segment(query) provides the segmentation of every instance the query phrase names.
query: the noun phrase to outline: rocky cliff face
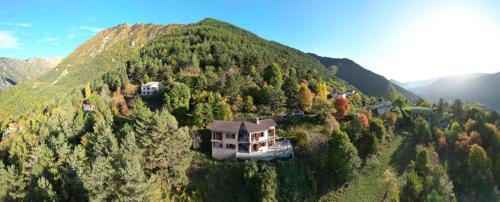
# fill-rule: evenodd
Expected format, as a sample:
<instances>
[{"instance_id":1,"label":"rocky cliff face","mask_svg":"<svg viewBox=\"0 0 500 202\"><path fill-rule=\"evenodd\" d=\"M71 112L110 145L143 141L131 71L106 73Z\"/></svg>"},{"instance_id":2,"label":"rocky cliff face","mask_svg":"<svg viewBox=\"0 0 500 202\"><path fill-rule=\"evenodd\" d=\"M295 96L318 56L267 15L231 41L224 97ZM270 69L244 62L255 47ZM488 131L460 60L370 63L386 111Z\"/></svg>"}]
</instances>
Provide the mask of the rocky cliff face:
<instances>
[{"instance_id":1,"label":"rocky cliff face","mask_svg":"<svg viewBox=\"0 0 500 202\"><path fill-rule=\"evenodd\" d=\"M56 66L62 59L58 57L48 59L38 58L31 58L22 60L2 57L0 57L0 90L22 82L26 80L35 79L44 74Z\"/></svg>"}]
</instances>

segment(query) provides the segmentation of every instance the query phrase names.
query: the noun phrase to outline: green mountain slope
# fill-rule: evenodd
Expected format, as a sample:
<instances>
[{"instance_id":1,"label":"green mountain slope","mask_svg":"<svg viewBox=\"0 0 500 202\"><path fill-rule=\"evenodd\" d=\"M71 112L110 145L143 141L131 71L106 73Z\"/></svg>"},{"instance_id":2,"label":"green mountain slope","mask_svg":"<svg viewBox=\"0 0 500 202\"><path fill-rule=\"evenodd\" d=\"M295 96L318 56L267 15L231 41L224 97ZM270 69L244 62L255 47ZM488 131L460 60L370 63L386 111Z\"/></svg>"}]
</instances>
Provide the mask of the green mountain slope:
<instances>
[{"instance_id":1,"label":"green mountain slope","mask_svg":"<svg viewBox=\"0 0 500 202\"><path fill-rule=\"evenodd\" d=\"M183 25L163 25L143 24L131 26L124 24L103 31L84 43L60 63L56 68L34 81L23 83L0 94L0 116L20 115L35 110L40 110L48 106L71 106L71 99L81 95L81 91L85 83L100 79L105 73L119 70L142 69L147 72L136 71L130 74L130 80L136 84L146 82L142 78L145 74L152 79L163 81L167 80L166 76L173 76L185 83L193 85L193 79L200 78L199 72L214 68L217 74L230 73L220 80L210 80L209 74L203 76L204 82L215 83L211 88L216 88L223 95L235 99L222 91L231 92L227 87L226 81L236 73L241 76L236 79L243 82L237 85L246 85L250 83L242 83L255 76L253 85L263 81L262 75L248 74L254 71L262 73L264 69L273 63L280 65L284 74L295 74L294 78L307 80L312 87L320 80L335 81L330 83L340 88L347 88L344 82L336 79L332 71L326 68L314 58L305 53L272 41L265 40L252 33L227 23L211 19L207 19L198 23ZM141 74L141 79L133 77Z\"/></svg>"},{"instance_id":2,"label":"green mountain slope","mask_svg":"<svg viewBox=\"0 0 500 202\"><path fill-rule=\"evenodd\" d=\"M446 100L450 100L459 99L472 102L478 102L487 106L489 109L500 110L500 87L500 72L493 74L474 74L459 76L446 77L438 79L431 84L423 87L412 89L411 90L419 95L428 99L436 101L442 98Z\"/></svg>"},{"instance_id":3,"label":"green mountain slope","mask_svg":"<svg viewBox=\"0 0 500 202\"><path fill-rule=\"evenodd\" d=\"M56 57L50 59L36 58L31 58L22 60L9 58L0 57L0 91L5 88L22 82L23 81L37 78L49 71L54 67L60 62L60 58Z\"/></svg>"},{"instance_id":4,"label":"green mountain slope","mask_svg":"<svg viewBox=\"0 0 500 202\"><path fill-rule=\"evenodd\" d=\"M103 31L84 43L68 56L56 67L36 80L26 82L4 91L0 95L0 115L8 116L15 115L20 115L33 110L39 110L44 107L52 104L69 106L71 95L78 94L80 90L86 82L99 78L105 73L125 66L125 62L138 55L141 48L161 34L165 33L172 29L180 26L178 25L172 25L168 26L164 25L140 24L132 26L123 24Z\"/></svg>"},{"instance_id":5,"label":"green mountain slope","mask_svg":"<svg viewBox=\"0 0 500 202\"><path fill-rule=\"evenodd\" d=\"M407 98L411 100L415 100L419 97L417 95L391 82L384 77L364 68L350 59L341 59L325 57L319 56L314 54L310 54L319 60L324 66L329 68L335 65L336 69L336 74L335 76L345 81L354 86L360 90L367 95L372 96L380 97L389 98L393 90L399 93Z\"/></svg>"}]
</instances>

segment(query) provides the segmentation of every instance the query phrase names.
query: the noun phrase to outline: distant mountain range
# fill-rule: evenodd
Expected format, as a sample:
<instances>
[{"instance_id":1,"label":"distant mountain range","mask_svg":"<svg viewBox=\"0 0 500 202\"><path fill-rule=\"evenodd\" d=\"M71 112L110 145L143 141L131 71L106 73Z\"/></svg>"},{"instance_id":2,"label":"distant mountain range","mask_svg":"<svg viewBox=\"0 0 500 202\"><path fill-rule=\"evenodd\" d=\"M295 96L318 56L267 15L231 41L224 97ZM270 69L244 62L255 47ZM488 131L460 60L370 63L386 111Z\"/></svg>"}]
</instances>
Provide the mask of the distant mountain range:
<instances>
[{"instance_id":1,"label":"distant mountain range","mask_svg":"<svg viewBox=\"0 0 500 202\"><path fill-rule=\"evenodd\" d=\"M500 110L500 71L499 73L489 74L471 74L445 77L437 79L430 84L421 87L410 89L413 92L425 98L436 101L442 98L446 100L450 100L459 99L472 102L478 102L485 105L491 109Z\"/></svg>"},{"instance_id":2,"label":"distant mountain range","mask_svg":"<svg viewBox=\"0 0 500 202\"><path fill-rule=\"evenodd\" d=\"M360 90L367 95L372 96L378 97L389 98L393 90L397 92L403 96L411 100L415 100L418 99L418 95L415 94L398 85L393 83L385 78L385 77L375 73L361 66L353 61L349 59L343 58L342 59L325 57L320 56L310 53L310 55L318 59L325 67L330 68L336 68L336 76L354 86Z\"/></svg>"},{"instance_id":3,"label":"distant mountain range","mask_svg":"<svg viewBox=\"0 0 500 202\"><path fill-rule=\"evenodd\" d=\"M0 57L0 91L6 88L20 83L23 81L37 78L42 75L49 71L58 64L62 59L58 57L50 58L52 59L34 58L24 59L24 60Z\"/></svg>"},{"instance_id":4,"label":"distant mountain range","mask_svg":"<svg viewBox=\"0 0 500 202\"><path fill-rule=\"evenodd\" d=\"M419 87L423 87L429 85L438 79L440 78L432 78L430 79L420 80L408 82L400 82L396 80L392 79L390 79L391 82L404 88L408 90L411 89L417 88Z\"/></svg>"}]
</instances>

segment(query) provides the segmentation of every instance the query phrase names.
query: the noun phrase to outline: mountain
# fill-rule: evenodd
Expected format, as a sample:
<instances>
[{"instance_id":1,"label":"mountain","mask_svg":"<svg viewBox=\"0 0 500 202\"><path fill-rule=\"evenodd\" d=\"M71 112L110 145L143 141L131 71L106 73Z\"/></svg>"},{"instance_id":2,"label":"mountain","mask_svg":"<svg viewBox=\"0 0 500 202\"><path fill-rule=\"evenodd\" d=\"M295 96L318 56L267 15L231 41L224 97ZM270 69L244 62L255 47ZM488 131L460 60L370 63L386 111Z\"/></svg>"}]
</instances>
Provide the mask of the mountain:
<instances>
[{"instance_id":1,"label":"mountain","mask_svg":"<svg viewBox=\"0 0 500 202\"><path fill-rule=\"evenodd\" d=\"M435 101L441 98L449 100L459 99L472 102L478 102L485 105L491 109L500 110L500 87L500 71L499 73L489 74L472 74L456 76L445 77L438 79L429 85L423 87L412 89L412 91L425 98Z\"/></svg>"},{"instance_id":2,"label":"mountain","mask_svg":"<svg viewBox=\"0 0 500 202\"><path fill-rule=\"evenodd\" d=\"M274 63L279 63L286 74L294 74L296 79L308 79L312 82L319 80L330 80L336 85L344 88L347 84L343 81L336 79L332 71L324 67L319 61L307 54L300 51L275 42L266 40L252 33L230 24L212 19L206 19L200 22L184 25L166 25L144 24L133 25L123 24L103 31L84 43L69 55L55 68L35 81L23 83L0 93L0 116L5 115L19 114L48 107L75 107L76 98L83 96L81 92L86 82L93 82L92 85L102 83L103 74L118 72L122 77L126 70L131 82L138 85L150 79L165 81L168 77L173 76L177 79L192 85L199 83L212 85L210 89L227 88L229 82L234 82L233 74L239 74L238 82L252 81L251 74L259 73L256 79L261 83L262 78L261 74L265 68ZM224 96L234 91L222 89ZM220 74L224 78L213 78L213 74ZM199 86L189 86L194 89L201 90ZM261 102L264 97L259 100L255 94L256 102ZM210 72L200 76L200 71ZM257 94L262 92L256 92L248 90Z\"/></svg>"},{"instance_id":3,"label":"mountain","mask_svg":"<svg viewBox=\"0 0 500 202\"><path fill-rule=\"evenodd\" d=\"M127 24L122 24L102 31L84 43L61 61L58 65L36 80L21 83L0 93L0 115L20 115L26 112L40 109L49 105L66 106L71 106L71 100L67 98L80 94L80 90L86 82L91 82L100 77L107 72L113 71L122 68L126 65L126 61L138 56L140 51L145 45L159 36L182 25L175 25L137 24L132 26Z\"/></svg>"},{"instance_id":4,"label":"mountain","mask_svg":"<svg viewBox=\"0 0 500 202\"><path fill-rule=\"evenodd\" d=\"M425 86L430 85L430 84L440 78L430 78L432 79L427 79L414 81L406 82L400 82L396 80L392 79L390 81L408 90Z\"/></svg>"},{"instance_id":5,"label":"mountain","mask_svg":"<svg viewBox=\"0 0 500 202\"><path fill-rule=\"evenodd\" d=\"M48 59L40 58L31 58L22 60L2 57L0 57L0 91L5 88L22 82L23 81L37 78L41 76L49 71L54 67L61 61L61 57L56 57Z\"/></svg>"},{"instance_id":6,"label":"mountain","mask_svg":"<svg viewBox=\"0 0 500 202\"><path fill-rule=\"evenodd\" d=\"M324 57L313 54L309 54L311 55L319 60L325 67L332 68L332 67L336 69L336 76L354 86L360 90L367 95L372 96L378 97L389 98L393 90L397 92L403 96L411 100L415 100L419 97L417 95L391 82L384 77L371 71L364 68L350 59L342 58L343 59Z\"/></svg>"}]
</instances>

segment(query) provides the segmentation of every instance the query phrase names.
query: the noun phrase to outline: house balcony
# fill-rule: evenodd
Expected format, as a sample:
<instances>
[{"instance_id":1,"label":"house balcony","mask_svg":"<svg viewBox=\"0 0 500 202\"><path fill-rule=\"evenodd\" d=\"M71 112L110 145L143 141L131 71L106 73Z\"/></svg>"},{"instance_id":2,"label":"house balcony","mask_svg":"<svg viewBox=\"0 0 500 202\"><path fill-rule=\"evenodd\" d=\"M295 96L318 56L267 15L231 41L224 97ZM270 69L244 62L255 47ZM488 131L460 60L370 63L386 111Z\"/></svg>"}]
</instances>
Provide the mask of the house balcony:
<instances>
[{"instance_id":1,"label":"house balcony","mask_svg":"<svg viewBox=\"0 0 500 202\"><path fill-rule=\"evenodd\" d=\"M268 147L267 150L263 151L254 151L250 153L248 150L239 150L236 154L236 158L239 159L265 160L269 161L276 158L282 158L293 157L294 154L292 146L289 140L285 140L281 139L275 141L274 145Z\"/></svg>"}]
</instances>

